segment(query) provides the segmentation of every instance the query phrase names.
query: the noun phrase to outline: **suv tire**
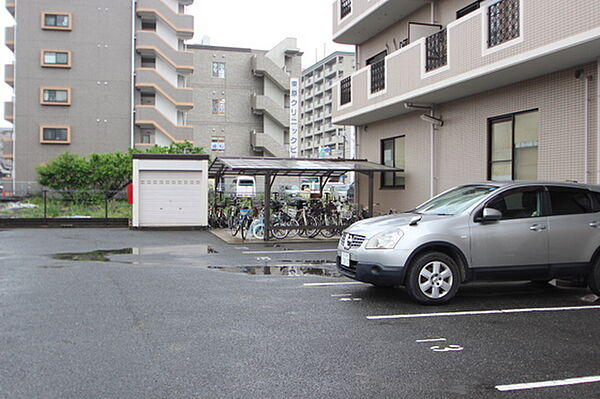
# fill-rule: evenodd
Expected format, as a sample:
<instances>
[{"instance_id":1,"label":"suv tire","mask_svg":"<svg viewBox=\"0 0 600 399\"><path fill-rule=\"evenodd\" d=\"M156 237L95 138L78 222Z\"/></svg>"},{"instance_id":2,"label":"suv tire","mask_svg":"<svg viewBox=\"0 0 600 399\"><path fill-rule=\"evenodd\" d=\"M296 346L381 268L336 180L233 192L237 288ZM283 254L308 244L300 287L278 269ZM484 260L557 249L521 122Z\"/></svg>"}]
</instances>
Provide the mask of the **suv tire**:
<instances>
[{"instance_id":1,"label":"suv tire","mask_svg":"<svg viewBox=\"0 0 600 399\"><path fill-rule=\"evenodd\" d=\"M413 261L407 276L406 287L411 298L422 304L429 305L438 305L445 304L453 298L458 290L460 283L460 273L459 268L454 260L449 256L440 252L429 252L420 256Z\"/></svg>"},{"instance_id":2,"label":"suv tire","mask_svg":"<svg viewBox=\"0 0 600 399\"><path fill-rule=\"evenodd\" d=\"M600 296L600 258L599 258L593 263L590 274L588 278L588 284L593 293L599 296Z\"/></svg>"}]
</instances>

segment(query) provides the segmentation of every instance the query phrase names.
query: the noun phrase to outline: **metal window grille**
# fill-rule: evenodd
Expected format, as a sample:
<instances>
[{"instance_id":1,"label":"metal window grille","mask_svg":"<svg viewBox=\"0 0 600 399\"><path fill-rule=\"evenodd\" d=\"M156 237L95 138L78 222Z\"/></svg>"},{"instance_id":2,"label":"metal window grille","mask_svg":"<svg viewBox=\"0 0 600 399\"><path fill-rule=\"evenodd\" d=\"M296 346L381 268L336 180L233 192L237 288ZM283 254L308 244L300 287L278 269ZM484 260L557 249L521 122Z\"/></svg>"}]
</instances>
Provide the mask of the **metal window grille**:
<instances>
[{"instance_id":1,"label":"metal window grille","mask_svg":"<svg viewBox=\"0 0 600 399\"><path fill-rule=\"evenodd\" d=\"M343 18L349 14L351 13L351 9L352 1L350 0L341 0L341 18Z\"/></svg>"},{"instance_id":2,"label":"metal window grille","mask_svg":"<svg viewBox=\"0 0 600 399\"><path fill-rule=\"evenodd\" d=\"M429 72L441 67L447 65L447 30L444 29L431 35L426 38L426 71Z\"/></svg>"},{"instance_id":3,"label":"metal window grille","mask_svg":"<svg viewBox=\"0 0 600 399\"><path fill-rule=\"evenodd\" d=\"M385 59L381 59L380 61L375 62L371 64L371 93L375 93L385 89Z\"/></svg>"},{"instance_id":4,"label":"metal window grille","mask_svg":"<svg viewBox=\"0 0 600 399\"><path fill-rule=\"evenodd\" d=\"M351 77L347 77L341 81L341 88L340 105L343 105L351 102Z\"/></svg>"},{"instance_id":5,"label":"metal window grille","mask_svg":"<svg viewBox=\"0 0 600 399\"><path fill-rule=\"evenodd\" d=\"M514 39L520 36L519 4L519 0L503 0L494 4L489 7L489 32L488 47L493 47Z\"/></svg>"}]
</instances>

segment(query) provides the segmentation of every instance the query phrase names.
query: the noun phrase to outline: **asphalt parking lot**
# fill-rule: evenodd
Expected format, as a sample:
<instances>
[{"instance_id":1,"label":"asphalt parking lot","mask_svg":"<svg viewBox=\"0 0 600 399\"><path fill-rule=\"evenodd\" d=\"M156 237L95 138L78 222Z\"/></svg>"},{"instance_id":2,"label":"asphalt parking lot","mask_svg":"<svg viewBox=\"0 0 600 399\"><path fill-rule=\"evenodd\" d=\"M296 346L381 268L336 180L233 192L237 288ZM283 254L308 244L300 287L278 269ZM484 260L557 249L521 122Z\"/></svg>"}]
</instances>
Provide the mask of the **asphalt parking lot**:
<instances>
[{"instance_id":1,"label":"asphalt parking lot","mask_svg":"<svg viewBox=\"0 0 600 399\"><path fill-rule=\"evenodd\" d=\"M115 229L0 230L0 397L13 398L365 398L600 398L600 299L584 288L551 284L537 285L527 282L466 285L461 290L447 307L425 307L411 302L402 289L379 289L340 277L332 266L336 243L227 245L207 232L147 232Z\"/></svg>"}]
</instances>

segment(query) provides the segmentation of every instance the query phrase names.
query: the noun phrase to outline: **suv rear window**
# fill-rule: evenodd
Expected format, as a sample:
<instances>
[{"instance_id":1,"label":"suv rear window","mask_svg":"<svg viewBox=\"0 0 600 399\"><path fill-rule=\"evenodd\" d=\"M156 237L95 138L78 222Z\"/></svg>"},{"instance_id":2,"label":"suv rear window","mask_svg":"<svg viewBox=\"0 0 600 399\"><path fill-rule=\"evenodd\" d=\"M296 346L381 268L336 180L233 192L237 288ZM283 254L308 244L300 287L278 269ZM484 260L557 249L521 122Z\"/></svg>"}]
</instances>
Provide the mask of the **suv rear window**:
<instances>
[{"instance_id":1,"label":"suv rear window","mask_svg":"<svg viewBox=\"0 0 600 399\"><path fill-rule=\"evenodd\" d=\"M553 187L549 187L549 191L550 195L552 212L553 216L578 214L593 213L593 207L590 193L586 190L573 188Z\"/></svg>"}]
</instances>

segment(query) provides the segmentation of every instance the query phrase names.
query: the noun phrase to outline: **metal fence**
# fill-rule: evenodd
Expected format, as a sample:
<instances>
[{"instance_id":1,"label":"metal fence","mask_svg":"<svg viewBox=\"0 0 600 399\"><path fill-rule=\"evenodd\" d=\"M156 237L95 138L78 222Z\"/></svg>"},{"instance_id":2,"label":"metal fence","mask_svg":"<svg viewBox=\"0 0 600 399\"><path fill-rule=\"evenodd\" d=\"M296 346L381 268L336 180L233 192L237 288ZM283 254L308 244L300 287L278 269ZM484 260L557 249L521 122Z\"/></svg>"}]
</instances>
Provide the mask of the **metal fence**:
<instances>
[{"instance_id":1,"label":"metal fence","mask_svg":"<svg viewBox=\"0 0 600 399\"><path fill-rule=\"evenodd\" d=\"M10 192L10 196L0 197L0 219L4 220L11 219L31 219L46 221L52 219L62 219L98 221L113 219L129 219L131 215L131 205L127 204L127 190L115 191L73 190L52 190L39 187L34 188L26 184L20 184L18 192Z\"/></svg>"}]
</instances>

